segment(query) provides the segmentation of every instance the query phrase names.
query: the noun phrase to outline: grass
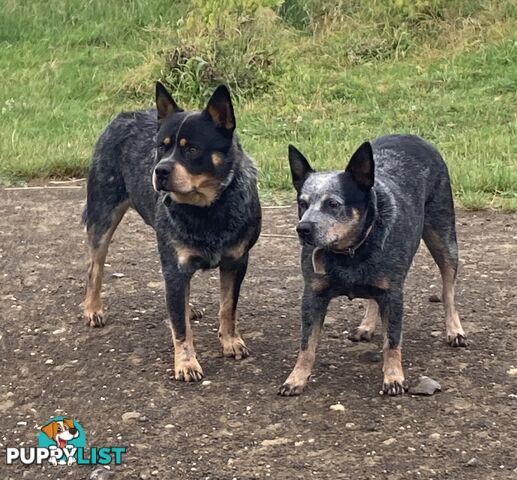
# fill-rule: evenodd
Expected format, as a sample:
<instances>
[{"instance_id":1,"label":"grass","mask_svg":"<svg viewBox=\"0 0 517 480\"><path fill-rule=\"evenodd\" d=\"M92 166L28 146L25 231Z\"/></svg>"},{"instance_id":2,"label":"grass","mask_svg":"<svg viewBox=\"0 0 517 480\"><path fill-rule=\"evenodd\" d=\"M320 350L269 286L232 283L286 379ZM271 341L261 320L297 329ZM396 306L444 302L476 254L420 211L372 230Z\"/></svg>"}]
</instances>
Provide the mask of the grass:
<instances>
[{"instance_id":1,"label":"grass","mask_svg":"<svg viewBox=\"0 0 517 480\"><path fill-rule=\"evenodd\" d=\"M5 184L40 178L82 176L86 173L95 141L109 120L120 110L152 107L153 82L160 77L170 85L180 103L190 108L200 108L217 82L229 83L235 96L239 131L246 150L258 161L261 173L260 187L267 198L291 189L286 157L287 143L295 143L319 169L343 169L351 153L363 140L391 132L409 132L421 135L438 145L449 165L457 199L467 208L500 208L517 211L517 17L513 0L365 0L361 1L301 0L200 0L173 2L161 0L115 0L111 2L66 0L48 2L0 0L0 70L3 80L0 86L0 181Z\"/></svg>"}]
</instances>

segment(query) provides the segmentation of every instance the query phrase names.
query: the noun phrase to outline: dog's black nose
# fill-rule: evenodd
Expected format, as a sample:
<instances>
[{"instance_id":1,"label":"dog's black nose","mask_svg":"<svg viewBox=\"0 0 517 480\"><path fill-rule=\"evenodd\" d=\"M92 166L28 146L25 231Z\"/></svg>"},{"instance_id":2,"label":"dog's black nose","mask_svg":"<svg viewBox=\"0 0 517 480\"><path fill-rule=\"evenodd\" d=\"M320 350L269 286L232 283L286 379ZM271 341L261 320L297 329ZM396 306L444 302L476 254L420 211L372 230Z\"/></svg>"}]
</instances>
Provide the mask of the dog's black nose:
<instances>
[{"instance_id":1,"label":"dog's black nose","mask_svg":"<svg viewBox=\"0 0 517 480\"><path fill-rule=\"evenodd\" d=\"M155 173L159 180L166 179L170 175L171 169L171 165L167 163L159 163L155 168Z\"/></svg>"},{"instance_id":2,"label":"dog's black nose","mask_svg":"<svg viewBox=\"0 0 517 480\"><path fill-rule=\"evenodd\" d=\"M297 225L296 229L299 236L302 240L306 240L310 238L312 234L313 228L313 224L310 222L301 222Z\"/></svg>"}]
</instances>

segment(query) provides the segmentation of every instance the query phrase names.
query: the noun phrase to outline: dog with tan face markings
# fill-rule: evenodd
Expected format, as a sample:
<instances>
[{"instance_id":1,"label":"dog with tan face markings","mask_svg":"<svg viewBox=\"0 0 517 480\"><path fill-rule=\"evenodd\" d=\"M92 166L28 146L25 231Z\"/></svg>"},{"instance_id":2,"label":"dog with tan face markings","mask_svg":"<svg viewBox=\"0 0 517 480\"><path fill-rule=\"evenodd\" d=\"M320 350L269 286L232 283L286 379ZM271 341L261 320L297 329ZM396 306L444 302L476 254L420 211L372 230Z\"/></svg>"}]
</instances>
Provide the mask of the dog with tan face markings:
<instances>
[{"instance_id":1,"label":"dog with tan face markings","mask_svg":"<svg viewBox=\"0 0 517 480\"><path fill-rule=\"evenodd\" d=\"M296 229L302 245L301 259L304 284L302 306L302 335L300 352L294 369L278 392L286 396L299 395L305 387L311 374L321 330L330 300L338 296L358 297L368 299L365 319L349 338L354 341L371 341L377 323L382 323L384 332L383 392L388 395L402 394L407 389L402 366L401 342L404 281L422 238L440 269L442 278L447 340L452 347L466 347L466 338L455 306L454 297L458 258L453 200L447 167L439 152L422 138L409 135L391 135L361 145L342 172L316 173L302 154L294 146L289 146L289 159L293 183L298 195L299 222Z\"/></svg>"},{"instance_id":2,"label":"dog with tan face markings","mask_svg":"<svg viewBox=\"0 0 517 480\"><path fill-rule=\"evenodd\" d=\"M102 327L105 323L100 294L104 264L112 235L129 207L134 208L148 225L155 229L165 284L166 300L171 323L174 348L174 373L177 381L200 381L204 372L197 360L190 321L200 313L190 308L189 298L190 280L198 269L220 268L220 284L219 336L224 356L240 359L249 355L249 350L236 328L236 311L240 290L248 266L248 253L258 239L261 227L261 212L257 188L256 170L251 160L244 152L235 131L236 121L229 91L225 86L218 87L203 110L188 112L179 107L165 87L159 81L156 85L156 110L121 113L107 128L98 141L88 178L87 203L83 216L87 231L91 255L84 312L87 324L93 327Z\"/></svg>"}]
</instances>

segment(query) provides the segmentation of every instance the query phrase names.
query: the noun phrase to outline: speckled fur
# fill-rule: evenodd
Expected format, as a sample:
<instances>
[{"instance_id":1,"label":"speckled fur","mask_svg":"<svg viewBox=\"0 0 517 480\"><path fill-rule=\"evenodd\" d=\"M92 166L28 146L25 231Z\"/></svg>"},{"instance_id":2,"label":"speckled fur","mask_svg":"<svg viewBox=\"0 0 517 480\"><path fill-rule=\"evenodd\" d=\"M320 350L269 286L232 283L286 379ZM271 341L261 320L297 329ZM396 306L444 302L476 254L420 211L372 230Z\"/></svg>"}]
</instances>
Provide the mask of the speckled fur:
<instances>
[{"instance_id":1,"label":"speckled fur","mask_svg":"<svg viewBox=\"0 0 517 480\"><path fill-rule=\"evenodd\" d=\"M107 252L106 233L114 230L113 221L120 205L128 205L136 210L147 224L155 229L166 288L166 300L170 316L176 353L175 377L180 380L200 380L203 374L195 355L190 327L188 298L190 279L196 270L220 267L221 275L231 278L232 282L226 282L224 287L232 289L231 321L235 322L235 313L241 284L247 269L248 253L259 237L261 225L261 212L257 188L257 171L250 159L244 152L234 130L222 132L218 131L219 126L211 125L207 112L184 112L177 108L162 85L158 83L157 92L161 91L167 98L157 98L158 110L121 113L106 129L98 141L88 177L87 202L83 217L87 230L93 260L99 263L98 252ZM165 161L184 161L160 153L164 145L172 147L170 138L178 141L179 130L189 116L193 121L189 128L191 133L207 143L207 151L212 148L212 139L219 139L221 144L214 146L215 151L224 143L224 154L218 153L218 161L225 164L213 166L209 172L218 184L216 200L206 207L176 202L170 192L154 190L152 179L157 163L165 157ZM95 308L85 308L85 314L91 326L104 326L100 297L93 295ZM235 332L235 338L220 339L223 346L231 342L245 344ZM226 96L229 100L228 91L220 86L218 101ZM160 108L167 110L165 121L160 120ZM204 168L200 161L191 168ZM235 356L244 356L244 347ZM185 251L196 253L185 257ZM171 137L164 142L165 135Z\"/></svg>"},{"instance_id":2,"label":"speckled fur","mask_svg":"<svg viewBox=\"0 0 517 480\"><path fill-rule=\"evenodd\" d=\"M306 351L315 322L323 322L329 301L336 296L368 298L377 302L385 330L387 368L392 370L394 351L401 346L403 307L403 289L406 276L423 237L440 268L444 282L444 298L449 291L449 303L446 307L447 332L449 343L454 346L465 346L465 337L454 306L454 281L458 264L454 206L447 167L438 151L431 145L419 137L408 135L391 135L377 139L368 147L373 151L374 179L373 188L357 189L352 184L356 179L348 172L315 173L300 153L291 146L290 157L294 183L301 201L300 224L309 225L313 231L302 243L301 263L305 284L302 306L302 328L301 351ZM352 220L350 205L355 206L362 216L356 223L355 235L350 238L351 245L360 245L351 252L337 252L330 247L335 224L351 224ZM403 392L403 374L400 366L400 378L388 380L385 369L384 393L398 394ZM283 395L298 394L304 387L287 383L280 388ZM333 210L325 209L323 199L333 197L343 205ZM320 248L318 257L324 275L315 273L313 259L314 248ZM362 338L372 337L363 333Z\"/></svg>"}]
</instances>

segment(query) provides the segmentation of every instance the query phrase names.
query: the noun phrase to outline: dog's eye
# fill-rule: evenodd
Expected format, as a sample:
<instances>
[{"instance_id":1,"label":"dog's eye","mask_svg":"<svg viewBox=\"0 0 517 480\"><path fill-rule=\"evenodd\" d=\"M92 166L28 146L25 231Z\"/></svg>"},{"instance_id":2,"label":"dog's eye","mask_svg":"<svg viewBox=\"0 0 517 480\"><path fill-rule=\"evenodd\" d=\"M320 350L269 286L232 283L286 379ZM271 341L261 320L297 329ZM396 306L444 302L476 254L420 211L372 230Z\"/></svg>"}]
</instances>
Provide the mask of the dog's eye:
<instances>
[{"instance_id":1,"label":"dog's eye","mask_svg":"<svg viewBox=\"0 0 517 480\"><path fill-rule=\"evenodd\" d=\"M61 433L62 431L60 427L58 427L57 432L57 433Z\"/></svg>"},{"instance_id":2,"label":"dog's eye","mask_svg":"<svg viewBox=\"0 0 517 480\"><path fill-rule=\"evenodd\" d=\"M299 200L299 205L300 209L304 210L308 208L308 203L304 200Z\"/></svg>"},{"instance_id":3,"label":"dog's eye","mask_svg":"<svg viewBox=\"0 0 517 480\"><path fill-rule=\"evenodd\" d=\"M325 202L325 206L331 209L335 209L339 207L340 205L340 203L333 199L327 199Z\"/></svg>"},{"instance_id":4,"label":"dog's eye","mask_svg":"<svg viewBox=\"0 0 517 480\"><path fill-rule=\"evenodd\" d=\"M185 154L190 157L194 157L198 155L200 150L195 146L191 146L193 145L185 147Z\"/></svg>"}]
</instances>

